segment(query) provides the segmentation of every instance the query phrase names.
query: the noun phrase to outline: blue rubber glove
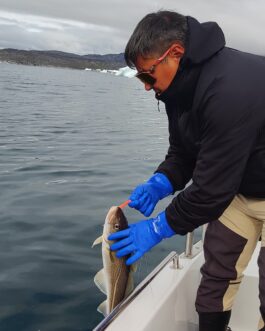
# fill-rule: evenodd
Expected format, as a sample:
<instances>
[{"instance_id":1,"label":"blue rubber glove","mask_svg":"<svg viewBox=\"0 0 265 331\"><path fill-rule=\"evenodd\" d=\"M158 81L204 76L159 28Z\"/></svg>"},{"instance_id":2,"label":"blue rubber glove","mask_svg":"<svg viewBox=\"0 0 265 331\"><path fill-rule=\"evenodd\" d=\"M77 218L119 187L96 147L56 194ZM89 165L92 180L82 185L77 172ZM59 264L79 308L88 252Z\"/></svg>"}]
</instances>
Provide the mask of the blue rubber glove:
<instances>
[{"instance_id":1,"label":"blue rubber glove","mask_svg":"<svg viewBox=\"0 0 265 331\"><path fill-rule=\"evenodd\" d=\"M130 201L129 206L138 210L146 217L150 216L159 200L160 200L173 193L173 187L168 178L164 174L160 173L156 173L145 183L137 186L132 193L129 198Z\"/></svg>"},{"instance_id":2,"label":"blue rubber glove","mask_svg":"<svg viewBox=\"0 0 265 331\"><path fill-rule=\"evenodd\" d=\"M112 234L107 238L110 240L118 240L110 246L110 250L118 250L116 254L117 257L120 258L127 255L132 254L126 261L126 265L131 265L139 259L148 251L154 246L158 244L162 239L171 237L176 234L173 230L168 224L166 217L165 212L161 212L156 218L153 218L129 225L129 228Z\"/></svg>"}]
</instances>

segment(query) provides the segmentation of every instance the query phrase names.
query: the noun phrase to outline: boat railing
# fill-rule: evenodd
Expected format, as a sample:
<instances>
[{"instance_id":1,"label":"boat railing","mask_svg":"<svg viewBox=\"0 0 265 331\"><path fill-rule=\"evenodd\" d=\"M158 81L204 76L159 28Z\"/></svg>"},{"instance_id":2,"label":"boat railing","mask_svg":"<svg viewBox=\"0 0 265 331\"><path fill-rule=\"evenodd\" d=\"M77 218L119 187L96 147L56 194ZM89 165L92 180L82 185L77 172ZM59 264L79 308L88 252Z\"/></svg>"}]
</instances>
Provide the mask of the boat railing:
<instances>
[{"instance_id":1,"label":"boat railing","mask_svg":"<svg viewBox=\"0 0 265 331\"><path fill-rule=\"evenodd\" d=\"M138 296L150 283L163 268L170 263L172 263L172 268L176 269L180 269L182 268L180 264L178 252L173 251L143 280L134 290L128 297L115 307L113 311L100 322L92 331L101 331L105 330L110 323L117 318L118 315ZM193 244L194 238L194 232L186 234L186 248L184 253L184 257L191 259L201 252L201 249L197 250L193 249L195 245ZM206 230L206 226L202 226L202 236L201 241L203 242Z\"/></svg>"},{"instance_id":2,"label":"boat railing","mask_svg":"<svg viewBox=\"0 0 265 331\"><path fill-rule=\"evenodd\" d=\"M190 258L192 258L197 255L200 251L197 250L195 253L193 249L194 245L194 232L191 232L186 235L185 256L185 257ZM205 233L207 228L207 224L206 224L202 226L202 234L201 238L202 244L204 241Z\"/></svg>"}]
</instances>

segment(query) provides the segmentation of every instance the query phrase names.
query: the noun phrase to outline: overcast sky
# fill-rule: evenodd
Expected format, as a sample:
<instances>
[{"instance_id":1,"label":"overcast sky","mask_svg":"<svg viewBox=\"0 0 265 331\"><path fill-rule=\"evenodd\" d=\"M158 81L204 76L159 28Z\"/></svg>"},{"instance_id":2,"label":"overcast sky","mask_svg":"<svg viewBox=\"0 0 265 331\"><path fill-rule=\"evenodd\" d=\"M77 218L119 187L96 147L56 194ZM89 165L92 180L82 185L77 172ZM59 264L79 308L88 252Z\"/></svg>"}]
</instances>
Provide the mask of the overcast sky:
<instances>
[{"instance_id":1,"label":"overcast sky","mask_svg":"<svg viewBox=\"0 0 265 331\"><path fill-rule=\"evenodd\" d=\"M225 33L228 46L251 52L265 55L265 40L264 36L265 26L265 0L159 0L66 0L0 0L0 48L36 49L41 50L58 50L80 54L98 53L102 54L123 52L127 41L138 21L147 13L161 9L175 10L185 15L190 15L201 21L217 21Z\"/></svg>"}]
</instances>

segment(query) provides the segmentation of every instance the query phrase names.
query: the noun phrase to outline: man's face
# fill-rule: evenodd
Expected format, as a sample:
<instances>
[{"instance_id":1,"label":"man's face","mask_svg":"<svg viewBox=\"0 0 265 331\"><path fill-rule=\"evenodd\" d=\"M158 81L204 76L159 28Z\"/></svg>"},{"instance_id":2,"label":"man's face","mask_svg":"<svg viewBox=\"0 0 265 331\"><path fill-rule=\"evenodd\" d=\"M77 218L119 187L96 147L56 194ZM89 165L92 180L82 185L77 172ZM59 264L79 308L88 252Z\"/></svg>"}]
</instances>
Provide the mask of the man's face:
<instances>
[{"instance_id":1,"label":"man's face","mask_svg":"<svg viewBox=\"0 0 265 331\"><path fill-rule=\"evenodd\" d=\"M157 56L151 56L147 58L144 58L140 56L137 59L136 68L138 72L150 72L150 67L151 69L153 65L155 69L149 74L157 81L152 85L146 82L143 82L146 90L149 91L153 89L155 92L159 94L163 92L168 88L176 74L179 67L179 63L181 58L184 53L184 48L178 44L174 44L169 52L163 61L159 62L160 63L154 66L154 65L157 60Z\"/></svg>"}]
</instances>

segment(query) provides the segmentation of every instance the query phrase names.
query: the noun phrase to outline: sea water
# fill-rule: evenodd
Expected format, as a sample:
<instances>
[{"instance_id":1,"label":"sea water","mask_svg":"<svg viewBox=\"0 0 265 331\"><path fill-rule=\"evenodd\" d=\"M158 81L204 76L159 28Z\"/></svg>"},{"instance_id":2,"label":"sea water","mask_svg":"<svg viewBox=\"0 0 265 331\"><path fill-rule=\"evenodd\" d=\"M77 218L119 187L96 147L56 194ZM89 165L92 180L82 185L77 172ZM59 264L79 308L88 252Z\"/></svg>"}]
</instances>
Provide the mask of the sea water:
<instances>
[{"instance_id":1,"label":"sea water","mask_svg":"<svg viewBox=\"0 0 265 331\"><path fill-rule=\"evenodd\" d=\"M92 243L102 232L102 227L108 209L125 201L134 187L148 178L163 159L168 147L167 117L163 105L159 105L162 112L157 111L157 103L152 92L147 93L140 82L136 80L99 72L27 66L0 63L0 84L1 88L0 117L0 303L0 331L66 331L91 330L103 317L95 310L105 296L94 286L93 277L102 266L100 247L91 248ZM184 238L175 237L160 244L140 261L136 278L138 283L172 250L182 251L184 247ZM140 213L127 207L125 213L130 223L145 219ZM167 199L159 204L153 215L164 209L171 200Z\"/></svg>"}]
</instances>

